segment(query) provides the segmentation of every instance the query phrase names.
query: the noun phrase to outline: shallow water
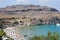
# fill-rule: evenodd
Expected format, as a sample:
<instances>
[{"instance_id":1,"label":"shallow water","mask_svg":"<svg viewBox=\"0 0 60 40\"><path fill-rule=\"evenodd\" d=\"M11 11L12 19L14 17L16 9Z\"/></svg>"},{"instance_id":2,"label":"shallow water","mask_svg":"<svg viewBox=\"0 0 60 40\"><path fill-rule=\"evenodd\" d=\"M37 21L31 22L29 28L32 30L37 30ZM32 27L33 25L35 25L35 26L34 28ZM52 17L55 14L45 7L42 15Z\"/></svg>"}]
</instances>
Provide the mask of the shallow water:
<instances>
[{"instance_id":1,"label":"shallow water","mask_svg":"<svg viewBox=\"0 0 60 40\"><path fill-rule=\"evenodd\" d=\"M31 26L21 27L20 30L20 34L26 38L27 39L35 35L39 36L40 35L46 35L48 31L54 32L58 32L60 35L60 26L52 25L34 25L36 26Z\"/></svg>"}]
</instances>

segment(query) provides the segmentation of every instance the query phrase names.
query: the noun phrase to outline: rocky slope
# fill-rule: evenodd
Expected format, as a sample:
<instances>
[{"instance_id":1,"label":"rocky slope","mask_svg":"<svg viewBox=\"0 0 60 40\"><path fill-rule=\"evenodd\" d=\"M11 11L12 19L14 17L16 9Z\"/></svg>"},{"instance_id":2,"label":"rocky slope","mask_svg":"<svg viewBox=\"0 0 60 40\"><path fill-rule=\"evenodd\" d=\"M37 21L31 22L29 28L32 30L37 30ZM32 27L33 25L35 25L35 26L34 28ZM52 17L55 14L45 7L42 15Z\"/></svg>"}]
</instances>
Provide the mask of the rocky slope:
<instances>
[{"instance_id":1,"label":"rocky slope","mask_svg":"<svg viewBox=\"0 0 60 40\"><path fill-rule=\"evenodd\" d=\"M6 20L13 21L16 19L18 21L19 20L23 22L24 23L38 24L53 24L60 23L60 13L57 9L46 6L32 5L11 5L13 6L8 6L4 8L0 8L0 19Z\"/></svg>"}]
</instances>

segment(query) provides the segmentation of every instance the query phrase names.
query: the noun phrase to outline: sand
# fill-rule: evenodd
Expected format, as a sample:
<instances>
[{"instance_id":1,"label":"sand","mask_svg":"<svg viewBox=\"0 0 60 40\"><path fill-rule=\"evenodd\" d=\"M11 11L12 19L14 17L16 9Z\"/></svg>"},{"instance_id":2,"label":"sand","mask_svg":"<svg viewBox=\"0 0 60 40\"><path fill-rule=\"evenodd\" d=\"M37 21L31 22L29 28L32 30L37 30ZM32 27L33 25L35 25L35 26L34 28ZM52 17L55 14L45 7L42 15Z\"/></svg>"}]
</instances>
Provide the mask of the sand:
<instances>
[{"instance_id":1,"label":"sand","mask_svg":"<svg viewBox=\"0 0 60 40\"><path fill-rule=\"evenodd\" d=\"M20 26L15 26L17 27L9 27L3 30L6 32L6 35L14 39L15 40L25 40L25 38L21 36L19 32Z\"/></svg>"}]
</instances>

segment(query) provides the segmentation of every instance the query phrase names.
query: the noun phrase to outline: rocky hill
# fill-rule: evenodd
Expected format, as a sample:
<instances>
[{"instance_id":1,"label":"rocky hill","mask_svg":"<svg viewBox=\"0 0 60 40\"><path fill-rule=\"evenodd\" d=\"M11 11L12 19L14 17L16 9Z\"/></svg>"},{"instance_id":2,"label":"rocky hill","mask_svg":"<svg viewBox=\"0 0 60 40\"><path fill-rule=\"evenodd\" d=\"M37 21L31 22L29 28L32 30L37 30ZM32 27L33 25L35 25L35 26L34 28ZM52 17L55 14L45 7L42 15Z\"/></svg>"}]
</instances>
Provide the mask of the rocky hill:
<instances>
[{"instance_id":1,"label":"rocky hill","mask_svg":"<svg viewBox=\"0 0 60 40\"><path fill-rule=\"evenodd\" d=\"M13 6L8 6L4 8L0 8L0 18L6 19L9 20L7 19L12 19L17 18L17 20L22 20L22 21L27 23L28 22L32 24L53 24L60 23L60 13L57 9L46 6L34 5L11 5Z\"/></svg>"},{"instance_id":2,"label":"rocky hill","mask_svg":"<svg viewBox=\"0 0 60 40\"><path fill-rule=\"evenodd\" d=\"M45 6L33 5L11 5L13 6L8 6L4 8L0 8L0 13L11 14L22 14L25 13L23 14L28 13L30 12L31 13L46 13L55 12L59 12L57 9L48 7L49 6Z\"/></svg>"}]
</instances>

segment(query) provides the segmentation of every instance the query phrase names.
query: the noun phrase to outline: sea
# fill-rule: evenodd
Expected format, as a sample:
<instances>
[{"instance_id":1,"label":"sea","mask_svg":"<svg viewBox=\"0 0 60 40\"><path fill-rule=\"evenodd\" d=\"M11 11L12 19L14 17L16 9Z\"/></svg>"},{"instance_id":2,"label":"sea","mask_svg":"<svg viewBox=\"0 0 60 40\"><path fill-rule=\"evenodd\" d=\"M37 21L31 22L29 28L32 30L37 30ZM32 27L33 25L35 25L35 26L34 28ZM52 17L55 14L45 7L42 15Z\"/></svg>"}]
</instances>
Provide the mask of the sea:
<instances>
[{"instance_id":1,"label":"sea","mask_svg":"<svg viewBox=\"0 0 60 40\"><path fill-rule=\"evenodd\" d=\"M47 35L48 31L53 32L51 33L55 32L58 32L60 35L60 26L55 25L51 25L47 24L49 25L45 24L47 25L44 24L42 25L37 25L29 26L21 27L20 30L19 30L21 35L27 40L33 36L46 35Z\"/></svg>"}]
</instances>

